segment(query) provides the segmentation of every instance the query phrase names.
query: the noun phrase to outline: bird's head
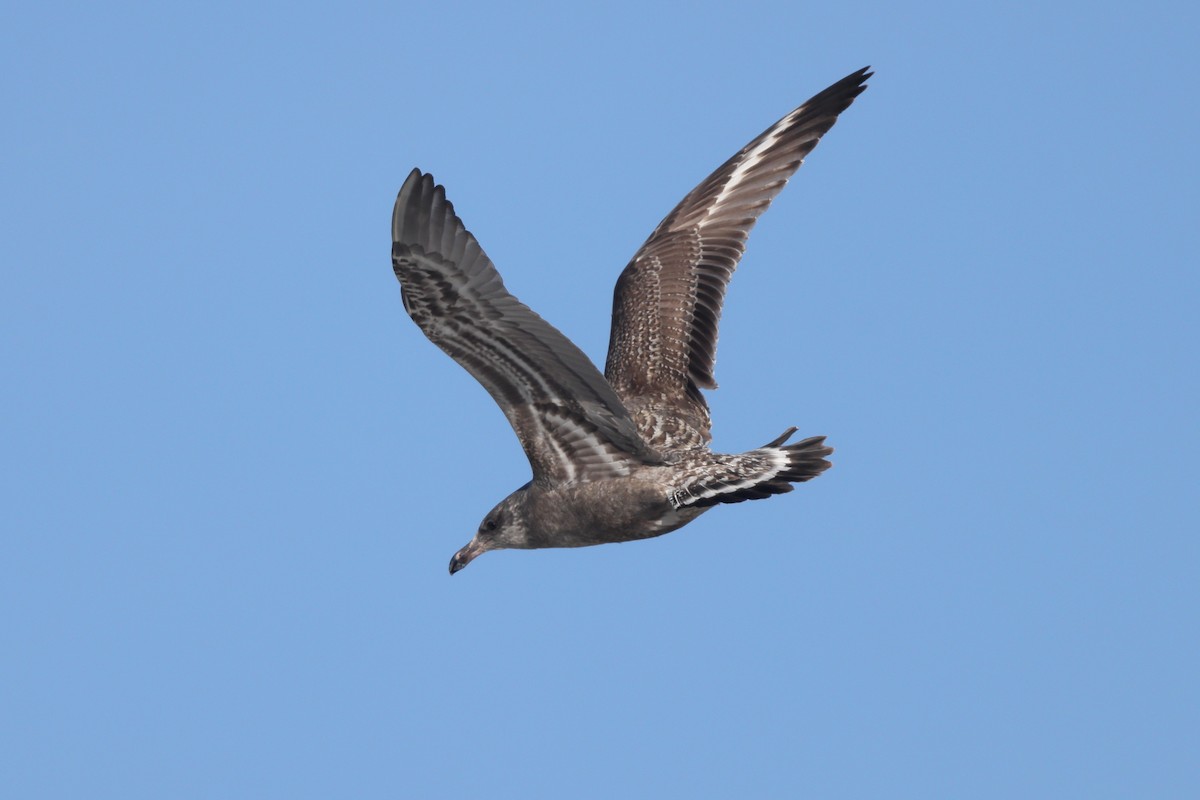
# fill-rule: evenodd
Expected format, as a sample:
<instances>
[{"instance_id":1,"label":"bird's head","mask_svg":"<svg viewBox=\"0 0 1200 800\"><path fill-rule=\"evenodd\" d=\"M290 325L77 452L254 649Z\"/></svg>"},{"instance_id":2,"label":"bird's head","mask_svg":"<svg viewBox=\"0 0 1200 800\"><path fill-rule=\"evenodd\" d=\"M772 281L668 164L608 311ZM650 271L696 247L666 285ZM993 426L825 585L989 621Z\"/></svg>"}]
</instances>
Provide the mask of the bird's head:
<instances>
[{"instance_id":1,"label":"bird's head","mask_svg":"<svg viewBox=\"0 0 1200 800\"><path fill-rule=\"evenodd\" d=\"M455 554L451 560L449 567L450 575L455 574L482 553L490 550L516 548L525 549L532 547L530 541L526 515L527 501L527 485L512 493L491 510L484 518L472 540Z\"/></svg>"}]
</instances>

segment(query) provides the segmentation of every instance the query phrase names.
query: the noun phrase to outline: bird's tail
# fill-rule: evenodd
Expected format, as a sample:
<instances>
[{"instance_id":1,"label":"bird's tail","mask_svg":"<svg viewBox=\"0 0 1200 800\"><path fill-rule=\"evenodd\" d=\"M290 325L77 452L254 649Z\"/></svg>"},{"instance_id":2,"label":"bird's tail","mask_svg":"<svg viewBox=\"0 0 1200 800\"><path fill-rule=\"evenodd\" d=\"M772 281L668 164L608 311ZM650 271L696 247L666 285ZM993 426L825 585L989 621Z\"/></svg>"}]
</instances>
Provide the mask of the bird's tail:
<instances>
[{"instance_id":1,"label":"bird's tail","mask_svg":"<svg viewBox=\"0 0 1200 800\"><path fill-rule=\"evenodd\" d=\"M833 449L825 444L825 436L811 437L790 445L784 444L797 429L793 426L771 442L758 449L735 455L714 455L701 476L670 493L670 501L675 508L711 506L720 503L735 503L792 491L794 483L807 481L833 466L825 457L833 453Z\"/></svg>"}]
</instances>

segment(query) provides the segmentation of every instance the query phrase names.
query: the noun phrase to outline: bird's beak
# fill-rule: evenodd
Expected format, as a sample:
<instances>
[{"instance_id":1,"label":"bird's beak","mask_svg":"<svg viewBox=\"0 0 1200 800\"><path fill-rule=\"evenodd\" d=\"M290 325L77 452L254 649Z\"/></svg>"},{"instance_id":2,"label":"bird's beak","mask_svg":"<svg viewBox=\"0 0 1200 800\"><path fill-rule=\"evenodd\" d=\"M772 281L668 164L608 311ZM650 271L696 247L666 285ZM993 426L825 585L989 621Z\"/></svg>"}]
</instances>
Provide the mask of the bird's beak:
<instances>
[{"instance_id":1,"label":"bird's beak","mask_svg":"<svg viewBox=\"0 0 1200 800\"><path fill-rule=\"evenodd\" d=\"M449 569L450 574L452 575L461 570L475 558L485 550L476 540L472 540L470 543L458 551L453 557L450 562Z\"/></svg>"}]
</instances>

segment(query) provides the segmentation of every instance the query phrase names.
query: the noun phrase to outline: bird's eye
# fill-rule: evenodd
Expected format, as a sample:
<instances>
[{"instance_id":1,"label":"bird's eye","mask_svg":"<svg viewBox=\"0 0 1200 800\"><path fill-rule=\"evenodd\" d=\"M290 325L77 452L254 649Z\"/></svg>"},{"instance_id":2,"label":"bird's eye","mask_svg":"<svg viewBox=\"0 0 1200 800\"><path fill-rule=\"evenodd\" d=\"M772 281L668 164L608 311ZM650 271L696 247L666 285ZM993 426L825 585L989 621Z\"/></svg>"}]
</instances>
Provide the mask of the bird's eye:
<instances>
[{"instance_id":1,"label":"bird's eye","mask_svg":"<svg viewBox=\"0 0 1200 800\"><path fill-rule=\"evenodd\" d=\"M497 527L497 523L494 518L489 518L485 521L484 526L485 530L489 531L495 531Z\"/></svg>"}]
</instances>

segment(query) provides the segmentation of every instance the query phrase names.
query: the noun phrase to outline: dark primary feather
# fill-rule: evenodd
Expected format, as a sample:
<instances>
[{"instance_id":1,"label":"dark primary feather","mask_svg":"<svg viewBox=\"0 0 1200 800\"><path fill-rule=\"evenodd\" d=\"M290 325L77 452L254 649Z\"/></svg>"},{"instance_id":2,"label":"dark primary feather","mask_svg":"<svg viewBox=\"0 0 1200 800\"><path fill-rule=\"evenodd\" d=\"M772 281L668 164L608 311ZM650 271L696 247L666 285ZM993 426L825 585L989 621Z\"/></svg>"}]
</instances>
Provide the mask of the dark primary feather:
<instances>
[{"instance_id":1,"label":"dark primary feather","mask_svg":"<svg viewBox=\"0 0 1200 800\"><path fill-rule=\"evenodd\" d=\"M642 440L621 401L587 356L556 329L508 293L493 264L455 213L442 188L431 176L414 169L400 190L393 212L393 266L401 285L405 309L429 339L470 372L490 393L514 428L531 463L536 481L556 484L627 472L631 466L659 460Z\"/></svg>"},{"instance_id":2,"label":"dark primary feather","mask_svg":"<svg viewBox=\"0 0 1200 800\"><path fill-rule=\"evenodd\" d=\"M711 439L708 408L699 390L716 388L713 372L719 320L728 283L742 255L749 231L820 139L861 92L871 74L865 67L824 90L763 132L696 187L664 218L620 275L614 294L612 327L605 376L636 418L643 436L654 446L707 443ZM686 430L667 430L663 421L676 417Z\"/></svg>"}]
</instances>

